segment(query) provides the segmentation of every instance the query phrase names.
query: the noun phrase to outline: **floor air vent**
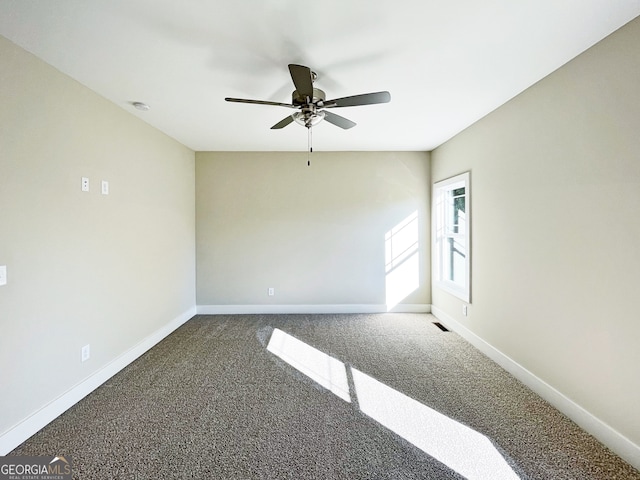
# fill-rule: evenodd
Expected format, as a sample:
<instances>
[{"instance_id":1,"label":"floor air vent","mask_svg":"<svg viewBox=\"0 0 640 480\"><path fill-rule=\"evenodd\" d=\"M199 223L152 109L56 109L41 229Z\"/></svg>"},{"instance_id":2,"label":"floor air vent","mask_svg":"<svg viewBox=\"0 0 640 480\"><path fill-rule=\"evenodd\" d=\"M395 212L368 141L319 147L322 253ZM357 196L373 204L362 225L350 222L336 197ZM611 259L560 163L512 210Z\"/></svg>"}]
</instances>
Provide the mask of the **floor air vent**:
<instances>
[{"instance_id":1,"label":"floor air vent","mask_svg":"<svg viewBox=\"0 0 640 480\"><path fill-rule=\"evenodd\" d=\"M434 325L438 327L441 331L446 332L450 331L445 327L445 326L438 322L433 322Z\"/></svg>"}]
</instances>

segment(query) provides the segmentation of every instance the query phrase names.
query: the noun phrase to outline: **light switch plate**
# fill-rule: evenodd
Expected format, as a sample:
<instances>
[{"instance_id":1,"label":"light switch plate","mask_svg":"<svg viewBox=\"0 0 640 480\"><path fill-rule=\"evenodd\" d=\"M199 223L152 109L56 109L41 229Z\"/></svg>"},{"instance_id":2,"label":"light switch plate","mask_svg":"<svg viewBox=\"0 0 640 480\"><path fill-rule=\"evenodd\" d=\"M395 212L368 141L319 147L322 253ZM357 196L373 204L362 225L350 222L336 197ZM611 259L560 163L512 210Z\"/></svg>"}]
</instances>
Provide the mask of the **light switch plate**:
<instances>
[{"instance_id":1,"label":"light switch plate","mask_svg":"<svg viewBox=\"0 0 640 480\"><path fill-rule=\"evenodd\" d=\"M109 193L109 182L105 180L102 180L101 185L101 193L104 195L108 195Z\"/></svg>"},{"instance_id":2,"label":"light switch plate","mask_svg":"<svg viewBox=\"0 0 640 480\"><path fill-rule=\"evenodd\" d=\"M6 285L7 283L7 267L5 266L0 266L0 286Z\"/></svg>"}]
</instances>

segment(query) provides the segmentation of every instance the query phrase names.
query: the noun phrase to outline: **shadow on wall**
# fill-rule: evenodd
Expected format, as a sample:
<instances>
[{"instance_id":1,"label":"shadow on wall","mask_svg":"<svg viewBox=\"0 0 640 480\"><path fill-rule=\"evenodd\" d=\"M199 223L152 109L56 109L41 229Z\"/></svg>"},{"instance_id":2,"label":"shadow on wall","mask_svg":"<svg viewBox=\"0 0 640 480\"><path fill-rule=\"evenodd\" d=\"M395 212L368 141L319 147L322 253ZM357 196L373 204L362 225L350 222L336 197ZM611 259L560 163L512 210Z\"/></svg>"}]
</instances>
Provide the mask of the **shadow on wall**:
<instances>
[{"instance_id":1,"label":"shadow on wall","mask_svg":"<svg viewBox=\"0 0 640 480\"><path fill-rule=\"evenodd\" d=\"M385 287L387 311L391 310L410 294L420 287L420 254L418 213L417 209L385 234Z\"/></svg>"},{"instance_id":2,"label":"shadow on wall","mask_svg":"<svg viewBox=\"0 0 640 480\"><path fill-rule=\"evenodd\" d=\"M518 476L486 436L454 420L351 367L279 329L274 329L267 347L269 351L345 401L351 403L368 416L469 480L520 480ZM349 386L349 374L353 380L353 388Z\"/></svg>"}]
</instances>

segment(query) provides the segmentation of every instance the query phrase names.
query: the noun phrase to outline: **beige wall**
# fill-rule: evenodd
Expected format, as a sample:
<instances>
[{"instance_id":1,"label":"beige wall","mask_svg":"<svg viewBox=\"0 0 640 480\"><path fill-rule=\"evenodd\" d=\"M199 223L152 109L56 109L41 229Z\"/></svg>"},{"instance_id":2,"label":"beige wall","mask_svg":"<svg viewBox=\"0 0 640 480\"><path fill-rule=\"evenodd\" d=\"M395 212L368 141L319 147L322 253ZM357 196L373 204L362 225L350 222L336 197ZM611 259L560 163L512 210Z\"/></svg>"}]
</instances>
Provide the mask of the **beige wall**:
<instances>
[{"instance_id":1,"label":"beige wall","mask_svg":"<svg viewBox=\"0 0 640 480\"><path fill-rule=\"evenodd\" d=\"M195 258L194 153L146 124L0 37L0 265L8 266L8 284L0 289L0 435L86 378L195 305ZM91 360L80 363L81 346L91 344ZM80 177L90 177L90 193L80 192ZM100 195L100 180L110 181L110 195Z\"/></svg>"},{"instance_id":2,"label":"beige wall","mask_svg":"<svg viewBox=\"0 0 640 480\"><path fill-rule=\"evenodd\" d=\"M357 152L339 153L315 152L308 168L306 152L275 153L209 152L196 154L197 254L197 304L205 305L387 305L385 258L385 234L413 212L418 212L420 250L419 287L402 300L403 304L430 304L429 243L429 154L424 152ZM268 287L275 287L275 296L268 297Z\"/></svg>"},{"instance_id":3,"label":"beige wall","mask_svg":"<svg viewBox=\"0 0 640 480\"><path fill-rule=\"evenodd\" d=\"M434 305L623 435L640 446L640 347L640 319L637 302L640 280L640 20L635 20L433 152L432 174L434 182L470 169L472 189L472 300L469 317L463 317L460 301L437 289L433 290Z\"/></svg>"}]
</instances>

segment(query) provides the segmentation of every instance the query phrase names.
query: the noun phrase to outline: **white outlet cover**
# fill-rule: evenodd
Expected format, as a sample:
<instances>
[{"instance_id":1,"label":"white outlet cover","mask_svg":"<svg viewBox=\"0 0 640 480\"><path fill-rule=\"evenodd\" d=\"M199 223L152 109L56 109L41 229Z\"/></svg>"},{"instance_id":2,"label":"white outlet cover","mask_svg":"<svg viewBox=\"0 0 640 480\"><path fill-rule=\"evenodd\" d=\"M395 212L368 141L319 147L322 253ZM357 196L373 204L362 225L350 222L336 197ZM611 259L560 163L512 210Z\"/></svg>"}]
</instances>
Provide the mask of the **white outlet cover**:
<instances>
[{"instance_id":1,"label":"white outlet cover","mask_svg":"<svg viewBox=\"0 0 640 480\"><path fill-rule=\"evenodd\" d=\"M82 177L81 184L81 190L84 192L88 192L89 190L89 179L86 177Z\"/></svg>"},{"instance_id":2,"label":"white outlet cover","mask_svg":"<svg viewBox=\"0 0 640 480\"><path fill-rule=\"evenodd\" d=\"M81 359L83 363L84 362L90 358L90 345L88 344L82 347L81 355Z\"/></svg>"},{"instance_id":3,"label":"white outlet cover","mask_svg":"<svg viewBox=\"0 0 640 480\"><path fill-rule=\"evenodd\" d=\"M7 267L5 266L0 266L0 286L6 285L7 283Z\"/></svg>"}]
</instances>

